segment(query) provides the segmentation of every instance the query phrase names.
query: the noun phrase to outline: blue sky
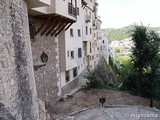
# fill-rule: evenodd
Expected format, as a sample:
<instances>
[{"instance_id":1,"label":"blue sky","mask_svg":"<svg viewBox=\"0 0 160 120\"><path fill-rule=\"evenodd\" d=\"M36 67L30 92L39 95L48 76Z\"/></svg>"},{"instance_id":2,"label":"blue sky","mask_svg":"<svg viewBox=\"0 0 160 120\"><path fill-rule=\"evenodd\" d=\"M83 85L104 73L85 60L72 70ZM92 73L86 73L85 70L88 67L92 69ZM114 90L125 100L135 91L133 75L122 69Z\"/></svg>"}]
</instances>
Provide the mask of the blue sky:
<instances>
[{"instance_id":1,"label":"blue sky","mask_svg":"<svg viewBox=\"0 0 160 120\"><path fill-rule=\"evenodd\" d=\"M144 23L142 24L147 26L148 25L151 27L160 27L160 0L98 0L99 5L99 9L98 12L100 17L101 15L102 24L102 28L118 28L123 27L128 25L132 25L135 23L140 23L140 22Z\"/></svg>"}]
</instances>

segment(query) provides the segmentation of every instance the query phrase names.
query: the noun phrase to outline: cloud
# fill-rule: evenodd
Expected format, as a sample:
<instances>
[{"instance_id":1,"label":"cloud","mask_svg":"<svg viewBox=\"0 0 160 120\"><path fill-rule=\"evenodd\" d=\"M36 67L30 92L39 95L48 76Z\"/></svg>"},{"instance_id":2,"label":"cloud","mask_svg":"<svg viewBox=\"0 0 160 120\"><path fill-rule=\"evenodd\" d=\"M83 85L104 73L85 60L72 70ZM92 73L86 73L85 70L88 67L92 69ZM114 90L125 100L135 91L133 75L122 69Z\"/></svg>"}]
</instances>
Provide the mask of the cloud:
<instances>
[{"instance_id":1,"label":"cloud","mask_svg":"<svg viewBox=\"0 0 160 120\"><path fill-rule=\"evenodd\" d=\"M158 0L133 0L135 1L129 4L123 5L117 4L107 4L107 2L104 2L103 4L102 0L99 0L99 15L101 16L102 22L102 28L114 27L115 28L126 26L131 24L136 23L142 22L145 26L146 25L150 24L150 26L160 26L160 12L159 14L160 9L159 5L160 1Z\"/></svg>"}]
</instances>

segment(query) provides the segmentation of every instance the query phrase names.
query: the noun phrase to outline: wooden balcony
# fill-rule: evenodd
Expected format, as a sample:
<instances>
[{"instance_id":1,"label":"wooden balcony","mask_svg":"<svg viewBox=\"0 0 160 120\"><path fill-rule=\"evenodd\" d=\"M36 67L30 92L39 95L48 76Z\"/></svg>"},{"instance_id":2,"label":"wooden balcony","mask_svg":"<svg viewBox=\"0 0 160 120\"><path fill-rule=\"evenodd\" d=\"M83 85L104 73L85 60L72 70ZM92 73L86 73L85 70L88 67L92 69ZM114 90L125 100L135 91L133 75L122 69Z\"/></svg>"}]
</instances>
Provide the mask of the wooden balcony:
<instances>
[{"instance_id":1,"label":"wooden balcony","mask_svg":"<svg viewBox=\"0 0 160 120\"><path fill-rule=\"evenodd\" d=\"M35 35L40 34L42 37L43 35L47 36L49 35L57 37L56 36L63 30L67 30L75 21L69 18L56 14L48 14L50 15L45 15L35 16L35 19L38 19L36 20L41 19L43 21L39 27L40 28L37 28L33 34ZM33 24L35 24L34 22Z\"/></svg>"}]
</instances>

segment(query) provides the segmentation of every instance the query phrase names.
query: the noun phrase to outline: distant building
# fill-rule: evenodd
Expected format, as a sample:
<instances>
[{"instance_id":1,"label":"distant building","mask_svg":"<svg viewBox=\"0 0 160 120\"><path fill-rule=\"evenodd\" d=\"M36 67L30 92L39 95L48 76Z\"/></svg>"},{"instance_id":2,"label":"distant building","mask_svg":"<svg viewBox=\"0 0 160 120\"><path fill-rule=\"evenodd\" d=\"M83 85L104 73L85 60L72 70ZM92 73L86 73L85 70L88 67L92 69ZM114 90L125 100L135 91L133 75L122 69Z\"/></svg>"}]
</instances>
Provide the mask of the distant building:
<instances>
[{"instance_id":1,"label":"distant building","mask_svg":"<svg viewBox=\"0 0 160 120\"><path fill-rule=\"evenodd\" d=\"M102 32L101 37L98 44L98 48L100 57L103 57L107 62L108 64L109 62L109 50L108 43L108 39L105 34L104 35Z\"/></svg>"},{"instance_id":2,"label":"distant building","mask_svg":"<svg viewBox=\"0 0 160 120\"><path fill-rule=\"evenodd\" d=\"M128 38L123 40L117 41L112 41L109 46L109 53L110 57L114 59L115 55L115 51L114 50L115 48L119 48L120 50L120 54L124 56L124 55L128 55L131 54L131 50L134 45L132 40L130 39L132 38Z\"/></svg>"}]
</instances>

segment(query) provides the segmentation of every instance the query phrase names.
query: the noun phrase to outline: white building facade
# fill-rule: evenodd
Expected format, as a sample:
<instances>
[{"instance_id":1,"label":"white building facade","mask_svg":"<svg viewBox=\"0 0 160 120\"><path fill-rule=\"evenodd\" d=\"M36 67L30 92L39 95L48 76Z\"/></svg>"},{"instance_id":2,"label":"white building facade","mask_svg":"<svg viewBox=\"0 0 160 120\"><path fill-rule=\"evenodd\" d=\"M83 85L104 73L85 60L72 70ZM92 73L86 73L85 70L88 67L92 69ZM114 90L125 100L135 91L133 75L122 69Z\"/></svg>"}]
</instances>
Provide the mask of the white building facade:
<instances>
[{"instance_id":1,"label":"white building facade","mask_svg":"<svg viewBox=\"0 0 160 120\"><path fill-rule=\"evenodd\" d=\"M61 61L61 85L62 89L67 87L66 86L70 84L71 84L78 79L81 74L86 68L93 69L97 64L99 60L103 55L108 62L108 41L106 37L102 34L101 33L101 23L102 23L99 16L98 15L98 5L97 0L78 0L75 2L74 0L69 2L71 5L76 3L77 16L77 20L69 29L65 31L65 39L61 45L60 43L60 50L64 49L63 50L60 61ZM98 49L99 46L104 46L106 47L102 49Z\"/></svg>"}]
</instances>

